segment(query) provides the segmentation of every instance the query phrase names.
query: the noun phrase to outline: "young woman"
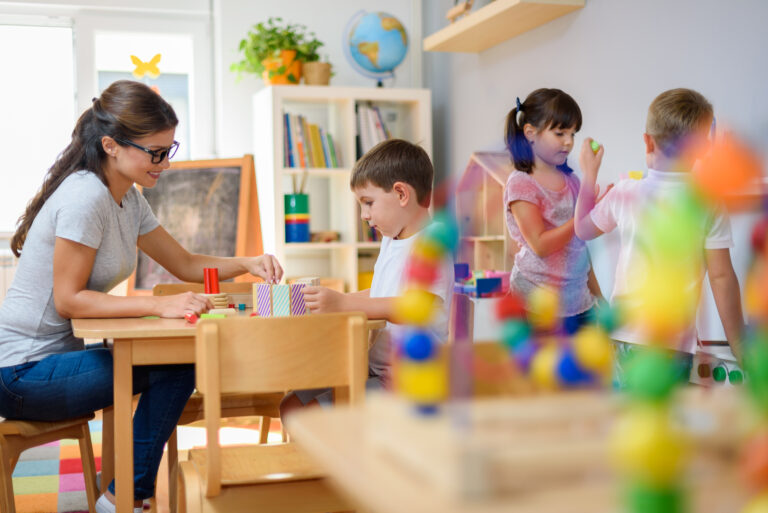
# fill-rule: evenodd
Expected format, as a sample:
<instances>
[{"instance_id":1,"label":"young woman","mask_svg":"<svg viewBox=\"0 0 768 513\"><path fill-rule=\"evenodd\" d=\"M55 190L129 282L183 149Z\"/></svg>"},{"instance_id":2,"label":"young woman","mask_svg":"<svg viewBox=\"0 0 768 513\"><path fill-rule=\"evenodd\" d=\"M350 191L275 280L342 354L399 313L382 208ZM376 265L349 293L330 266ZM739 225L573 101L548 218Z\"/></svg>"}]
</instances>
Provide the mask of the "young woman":
<instances>
[{"instance_id":1,"label":"young woman","mask_svg":"<svg viewBox=\"0 0 768 513\"><path fill-rule=\"evenodd\" d=\"M20 259L15 279L0 309L0 416L13 419L56 421L85 415L112 404L112 356L108 349L83 350L83 341L74 337L69 318L162 316L182 318L187 311L199 314L213 306L204 295L190 293L161 297L118 297L106 293L131 274L136 265L137 247L181 280L202 283L204 267L218 267L221 280L248 272L275 283L282 277L282 269L273 256L226 258L188 253L162 228L134 184L153 188L179 145L173 138L178 120L171 106L147 86L134 81L118 81L109 86L76 123L71 142L49 170L42 187L28 205L10 245ZM162 451L194 387L193 365L134 367L134 393L142 394L134 419L135 504L140 512L142 500L154 496L154 483ZM114 481L97 503L97 512L109 512L114 510Z\"/></svg>"}]
</instances>

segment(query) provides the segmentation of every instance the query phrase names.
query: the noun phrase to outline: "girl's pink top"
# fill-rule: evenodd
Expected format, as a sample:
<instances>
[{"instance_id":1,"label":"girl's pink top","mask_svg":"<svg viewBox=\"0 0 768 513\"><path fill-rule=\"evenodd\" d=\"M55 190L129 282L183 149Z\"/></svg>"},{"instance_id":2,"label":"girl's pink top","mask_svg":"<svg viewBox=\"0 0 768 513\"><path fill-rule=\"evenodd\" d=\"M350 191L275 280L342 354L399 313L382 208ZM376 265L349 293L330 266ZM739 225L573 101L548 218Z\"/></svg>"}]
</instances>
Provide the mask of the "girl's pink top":
<instances>
[{"instance_id":1,"label":"girl's pink top","mask_svg":"<svg viewBox=\"0 0 768 513\"><path fill-rule=\"evenodd\" d=\"M566 184L562 190L556 191L544 188L529 174L515 170L508 177L504 193L505 212L507 225L511 237L521 248L515 256L514 264L510 277L510 285L512 289L526 296L537 286L548 286L557 290L560 298L560 316L570 316L584 312L593 306L595 300L587 287L588 273L590 265L586 244L574 235L564 248L543 258L538 256L525 241L509 208L509 204L514 201L526 201L537 206L548 230L564 224L573 218L576 200L579 189L579 180L574 174L564 175Z\"/></svg>"}]
</instances>

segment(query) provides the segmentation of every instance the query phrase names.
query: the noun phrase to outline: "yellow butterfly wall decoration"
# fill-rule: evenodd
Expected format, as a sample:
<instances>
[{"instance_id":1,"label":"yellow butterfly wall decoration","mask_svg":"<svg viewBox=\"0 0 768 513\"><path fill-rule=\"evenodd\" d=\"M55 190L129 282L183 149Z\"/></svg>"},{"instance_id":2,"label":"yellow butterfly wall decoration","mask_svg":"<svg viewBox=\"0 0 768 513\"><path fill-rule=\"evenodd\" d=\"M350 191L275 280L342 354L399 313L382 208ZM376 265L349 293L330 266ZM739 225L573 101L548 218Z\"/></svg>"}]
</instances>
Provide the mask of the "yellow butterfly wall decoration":
<instances>
[{"instance_id":1,"label":"yellow butterfly wall decoration","mask_svg":"<svg viewBox=\"0 0 768 513\"><path fill-rule=\"evenodd\" d=\"M144 62L134 55L129 56L136 67L132 73L138 80L146 75L154 79L160 75L160 71L157 65L161 59L161 54L157 53L149 62Z\"/></svg>"}]
</instances>

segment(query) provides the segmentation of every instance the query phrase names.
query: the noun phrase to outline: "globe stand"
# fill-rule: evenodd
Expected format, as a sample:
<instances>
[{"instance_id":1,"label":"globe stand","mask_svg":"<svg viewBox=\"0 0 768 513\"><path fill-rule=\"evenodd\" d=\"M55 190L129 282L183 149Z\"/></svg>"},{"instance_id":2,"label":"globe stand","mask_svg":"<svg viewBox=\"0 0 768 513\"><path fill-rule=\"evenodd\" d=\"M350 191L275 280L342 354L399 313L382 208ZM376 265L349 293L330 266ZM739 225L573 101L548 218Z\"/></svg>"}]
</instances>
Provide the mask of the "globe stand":
<instances>
[{"instance_id":1,"label":"globe stand","mask_svg":"<svg viewBox=\"0 0 768 513\"><path fill-rule=\"evenodd\" d=\"M380 78L377 82L377 83L376 87L379 88L383 88L383 82Z\"/></svg>"}]
</instances>

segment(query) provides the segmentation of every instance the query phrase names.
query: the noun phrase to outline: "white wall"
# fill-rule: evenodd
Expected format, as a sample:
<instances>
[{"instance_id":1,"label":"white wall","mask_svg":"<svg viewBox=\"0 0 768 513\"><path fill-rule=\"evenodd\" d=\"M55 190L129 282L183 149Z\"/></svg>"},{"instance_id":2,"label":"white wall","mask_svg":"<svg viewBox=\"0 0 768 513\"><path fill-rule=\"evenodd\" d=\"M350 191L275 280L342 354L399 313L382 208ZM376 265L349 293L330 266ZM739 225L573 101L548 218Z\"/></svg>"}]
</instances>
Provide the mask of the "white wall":
<instances>
[{"instance_id":1,"label":"white wall","mask_svg":"<svg viewBox=\"0 0 768 513\"><path fill-rule=\"evenodd\" d=\"M421 77L421 39L420 2L410 0L327 0L323 1L291 0L270 1L266 0L213 0L213 8L217 109L217 141L218 155L222 157L240 156L253 150L252 107L252 95L263 87L263 82L254 76L246 75L237 83L235 74L229 71L230 64L240 60L238 49L239 42L253 25L270 17L282 17L285 22L304 24L325 44L319 51L322 58L326 54L332 64L335 75L331 80L331 85L355 86L375 86L375 81L358 74L345 60L342 44L342 38L347 21L358 11L384 11L398 18L405 28L409 38L409 47L407 57L397 69L394 84L387 80L386 87L419 87Z\"/></svg>"},{"instance_id":2,"label":"white wall","mask_svg":"<svg viewBox=\"0 0 768 513\"><path fill-rule=\"evenodd\" d=\"M573 96L580 106L585 120L576 145L588 134L604 144L606 152L599 182L605 184L634 169L645 169L642 135L648 105L657 94L672 87L691 87L701 92L713 103L719 128L727 126L748 138L759 151L768 155L768 69L766 65L768 4L765 0L587 0L585 8L477 54L423 53L425 86L433 90L434 155L437 173L460 175L473 151L487 148L503 149L504 119L518 95L521 99L538 87L559 87ZM590 246L598 278L607 296L612 288L616 246L615 237L607 236ZM732 251L734 263L741 280L749 260L748 234L753 216L747 215L733 219L736 248ZM445 26L444 14L454 3L450 0L429 0L424 2L423 23L425 36ZM712 339L724 339L711 297L705 297L703 336ZM569 162L575 166L578 153L573 153Z\"/></svg>"}]
</instances>

